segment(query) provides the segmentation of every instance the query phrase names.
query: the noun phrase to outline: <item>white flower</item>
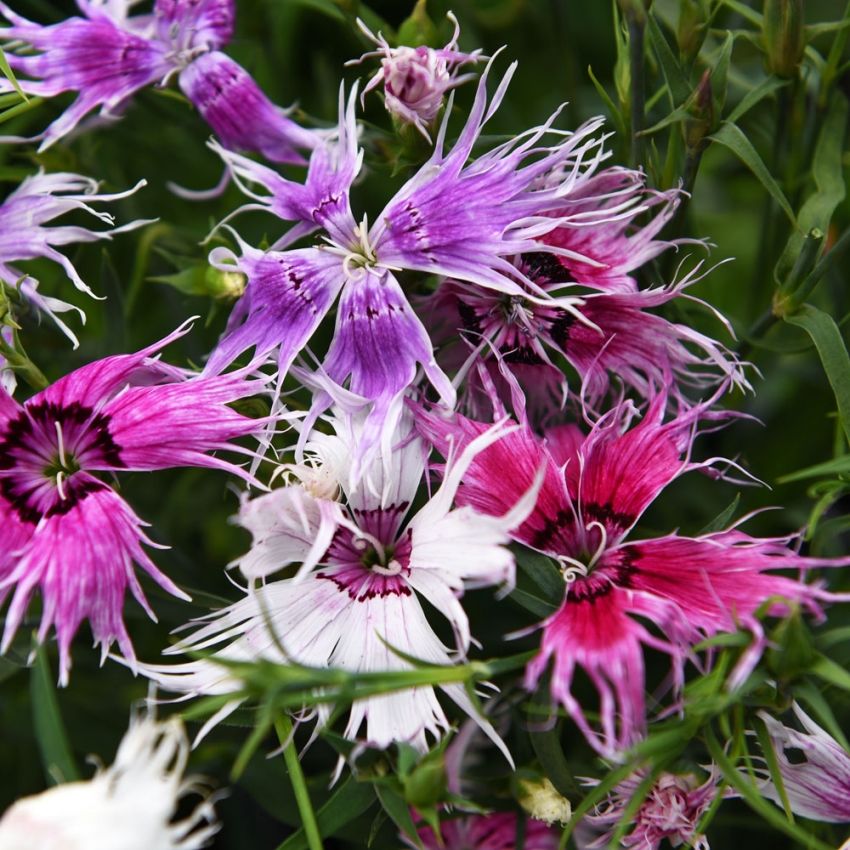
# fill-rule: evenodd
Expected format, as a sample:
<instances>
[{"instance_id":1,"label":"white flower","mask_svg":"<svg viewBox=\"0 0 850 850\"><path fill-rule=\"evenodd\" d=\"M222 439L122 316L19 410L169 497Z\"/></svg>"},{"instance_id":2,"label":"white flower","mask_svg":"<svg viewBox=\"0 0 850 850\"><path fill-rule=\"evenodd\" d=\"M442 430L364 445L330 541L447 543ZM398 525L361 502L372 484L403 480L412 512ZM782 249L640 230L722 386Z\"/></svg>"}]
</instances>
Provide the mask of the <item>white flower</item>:
<instances>
[{"instance_id":1,"label":"white flower","mask_svg":"<svg viewBox=\"0 0 850 850\"><path fill-rule=\"evenodd\" d=\"M200 789L193 779L183 777L190 748L180 719L159 722L147 717L134 719L120 745L113 764L97 773L91 780L61 784L35 796L23 798L10 807L0 821L0 850L195 850L204 846L218 829L211 799L206 797L186 819L173 821L180 796Z\"/></svg>"},{"instance_id":2,"label":"white flower","mask_svg":"<svg viewBox=\"0 0 850 850\"><path fill-rule=\"evenodd\" d=\"M375 458L353 489L350 474L359 427L346 417L331 418L336 436L316 435L307 447L321 469L333 470L343 498L338 502L316 497L302 485L287 486L242 504L238 521L253 534L253 548L238 562L242 572L256 583L292 563L303 563L294 576L253 587L244 599L208 617L205 625L167 653L215 650L214 658L235 661L271 660L283 664L293 661L317 668L339 668L353 672L405 670L412 666L389 647L435 665L449 665L468 650L471 640L468 620L459 601L465 588L513 583L514 559L507 547L509 530L522 522L536 499L536 486L505 517L484 516L467 507L452 509L455 492L472 456L505 434L503 426L494 426L449 463L441 487L415 515L406 519L424 472L425 450L406 413L398 428L391 453ZM423 751L428 747L428 734L438 739L449 724L434 688L428 686L371 697L353 703L344 734L355 740L365 722L365 743L382 748L403 740ZM139 665L139 669L166 689L194 695L233 693L240 686L225 666L203 658L176 665ZM448 684L440 689L503 747L489 723L479 716L461 684ZM427 620L420 596L450 621L455 635L455 649L446 648ZM326 721L334 707L319 706L319 722ZM237 696L211 723L239 705Z\"/></svg>"}]
</instances>

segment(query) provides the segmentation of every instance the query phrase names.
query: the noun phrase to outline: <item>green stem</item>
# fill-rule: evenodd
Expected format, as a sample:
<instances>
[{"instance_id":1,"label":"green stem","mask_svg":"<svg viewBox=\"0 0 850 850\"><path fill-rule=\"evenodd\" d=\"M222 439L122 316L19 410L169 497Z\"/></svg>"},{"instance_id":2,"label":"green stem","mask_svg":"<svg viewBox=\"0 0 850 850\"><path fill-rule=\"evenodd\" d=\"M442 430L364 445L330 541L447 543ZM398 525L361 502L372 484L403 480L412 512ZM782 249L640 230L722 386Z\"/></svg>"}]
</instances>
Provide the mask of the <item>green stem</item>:
<instances>
[{"instance_id":1,"label":"green stem","mask_svg":"<svg viewBox=\"0 0 850 850\"><path fill-rule=\"evenodd\" d=\"M299 812L302 820L304 831L310 850L324 850L315 814L310 799L304 775L298 757L292 735L292 724L287 714L283 714L275 722L275 728L282 746L286 765L290 778Z\"/></svg>"},{"instance_id":2,"label":"green stem","mask_svg":"<svg viewBox=\"0 0 850 850\"><path fill-rule=\"evenodd\" d=\"M645 110L644 43L645 19L638 20L637 16L629 13L628 18L629 44L630 78L631 159L633 168L641 165L643 161L643 139L639 134L644 128Z\"/></svg>"}]
</instances>

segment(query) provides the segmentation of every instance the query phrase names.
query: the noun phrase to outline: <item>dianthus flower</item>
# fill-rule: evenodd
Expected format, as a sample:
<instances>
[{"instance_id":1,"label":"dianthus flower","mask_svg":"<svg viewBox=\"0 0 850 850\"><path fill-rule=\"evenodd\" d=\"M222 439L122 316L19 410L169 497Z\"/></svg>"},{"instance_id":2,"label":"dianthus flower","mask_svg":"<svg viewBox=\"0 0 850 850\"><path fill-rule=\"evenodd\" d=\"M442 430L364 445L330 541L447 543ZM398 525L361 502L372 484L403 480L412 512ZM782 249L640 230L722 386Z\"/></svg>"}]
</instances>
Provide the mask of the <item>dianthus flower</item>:
<instances>
[{"instance_id":1,"label":"dianthus flower","mask_svg":"<svg viewBox=\"0 0 850 850\"><path fill-rule=\"evenodd\" d=\"M263 579L294 563L300 564L296 576L267 582L249 589L246 598L207 617L208 622L166 653L212 651L212 657L173 665L143 664L138 668L165 689L194 695L235 693L240 683L220 661L252 662L263 658L283 665L294 662L318 668L333 667L355 672L407 670L412 666L393 649L431 664L449 665L471 645L469 623L459 600L465 588L513 582L514 560L506 545L509 528L530 509L534 493L523 494L501 517L485 516L469 508L451 509L458 482L477 451L502 436L502 429L492 429L474 441L450 464L442 486L422 508L408 516L425 468L423 442L411 434L409 416L401 422L390 458L379 458L367 469L356 490L349 487L351 464L360 430L334 417L335 436L317 435L310 448L315 464L293 470L299 481L243 503L238 520L254 536L251 550L237 562L249 579ZM425 686L354 701L343 734L354 740L365 722L365 743L383 748L402 740L423 751L428 747L427 733L438 739L449 724L433 687ZM456 652L451 654L428 623L420 597L447 618L455 634ZM487 721L479 717L462 685L449 683L440 689L502 745ZM318 706L320 722L328 719L334 706ZM239 695L223 711L237 707Z\"/></svg>"},{"instance_id":2,"label":"dianthus flower","mask_svg":"<svg viewBox=\"0 0 850 850\"><path fill-rule=\"evenodd\" d=\"M213 378L192 377L153 358L156 353L184 331L180 330L138 353L103 358L76 370L20 405L0 388L0 601L14 589L3 632L2 651L9 647L36 589L41 591L42 611L38 639L43 642L51 626L55 627L60 653L60 682L68 682L71 642L83 619L89 619L96 646L101 643L104 653L115 639L126 657L133 660L133 647L121 616L127 587L150 616L154 617L133 569L135 563L167 592L188 599L151 561L141 544L152 545L143 530L144 524L111 486L93 474L98 472L145 471L183 466L211 467L248 477L241 468L209 453L225 449L243 451L229 441L257 432L264 423L236 413L228 403L261 391L265 382L247 379L245 370Z\"/></svg>"},{"instance_id":3,"label":"dianthus flower","mask_svg":"<svg viewBox=\"0 0 850 850\"><path fill-rule=\"evenodd\" d=\"M440 825L439 838L429 826L418 830L419 839L427 850L515 850L518 832L518 816L512 812L499 812L485 815L469 815L445 820ZM557 850L561 831L536 820L526 820L523 847L527 850Z\"/></svg>"},{"instance_id":4,"label":"dianthus flower","mask_svg":"<svg viewBox=\"0 0 850 850\"><path fill-rule=\"evenodd\" d=\"M703 783L694 775L678 775L662 772L637 811L631 815L632 828L622 838L619 846L641 850L658 850L665 839L674 847L685 845L696 850L711 850L706 837L696 831L700 820L717 796L718 777L713 769ZM605 802L597 806L593 813L585 816L577 835L577 846L582 850L596 850L608 847L619 824L623 818L632 798L645 778L645 773L638 771L615 787ZM581 840L589 830L601 834L592 839Z\"/></svg>"},{"instance_id":5,"label":"dianthus flower","mask_svg":"<svg viewBox=\"0 0 850 850\"><path fill-rule=\"evenodd\" d=\"M21 42L39 51L37 55L6 53L22 89L28 94L50 97L66 92L78 92L78 98L39 137L42 151L71 132L86 115L98 106L103 117L118 116L136 92L153 84L165 85L176 74L184 91L226 146L259 152L275 162L304 162L296 148L313 148L317 138L293 122L267 99L242 67L218 51L232 36L234 24L234 0L155 0L153 14L129 15L135 0L78 0L77 4L84 17L74 17L47 27L27 20L0 2L0 11L12 24L0 31L0 37L8 42ZM2 91L13 91L11 83L3 80Z\"/></svg>"},{"instance_id":6,"label":"dianthus flower","mask_svg":"<svg viewBox=\"0 0 850 850\"><path fill-rule=\"evenodd\" d=\"M119 747L113 764L98 771L91 780L60 784L40 794L20 799L0 818L0 850L180 850L200 850L218 830L212 799L207 796L182 820L174 820L181 799L202 789L196 777L184 777L190 746L181 722L176 718L163 722L143 717L133 720Z\"/></svg>"},{"instance_id":7,"label":"dianthus flower","mask_svg":"<svg viewBox=\"0 0 850 850\"><path fill-rule=\"evenodd\" d=\"M453 36L443 48L435 49L425 46L402 46L391 48L380 31L376 36L359 18L357 23L365 35L377 45L378 49L367 53L347 64L356 64L368 58L381 57L381 67L364 88L363 97L383 82L384 101L387 111L400 122L412 125L430 142L429 128L433 125L443 104L446 93L459 85L474 78L474 74L458 74L457 69L464 65L477 62L482 58L480 49L467 53L458 50L459 24L453 13L449 12L448 17L454 26Z\"/></svg>"},{"instance_id":8,"label":"dianthus flower","mask_svg":"<svg viewBox=\"0 0 850 850\"><path fill-rule=\"evenodd\" d=\"M793 704L794 713L805 731L801 732L782 723L764 712L760 712L760 716L766 724L775 752L785 792L792 811L799 816L814 820L835 823L850 822L850 753L807 715L798 704ZM761 789L762 794L781 806L781 797L765 770L765 782ZM797 756L792 762L787 751L793 751Z\"/></svg>"},{"instance_id":9,"label":"dianthus flower","mask_svg":"<svg viewBox=\"0 0 850 850\"><path fill-rule=\"evenodd\" d=\"M446 118L442 124L432 156L392 198L371 226L356 223L349 202L349 189L362 164L354 115L355 92L340 108L339 142L313 151L305 184L295 183L246 158L220 149L235 178L254 201L241 209L267 209L295 226L266 253L240 242L241 256L216 248L210 260L221 268L241 271L249 278L245 294L234 310L228 328L207 365L210 370L221 368L252 346L261 354L279 345L279 374L284 375L339 296L334 337L323 364L324 373L371 409L357 454L365 456L397 422L403 395L420 365L446 405L454 405L456 391L435 361L431 339L402 291L397 274L404 270L447 276L508 296L532 292L545 299L549 296L509 259L529 251L573 253L538 241L562 221L554 212L605 155L594 135L602 120L591 120L572 134L551 130L551 120L469 160L472 149L486 122L499 107L516 65L508 70L488 104L486 89L489 64L481 79L470 115L453 148L445 151ZM284 251L295 239L322 230L325 245ZM311 414L312 421L333 403L333 393L318 393ZM539 179L559 168L563 176L557 184L541 185ZM563 296L559 303L565 309L571 301ZM261 194L247 184L264 187Z\"/></svg>"},{"instance_id":10,"label":"dianthus flower","mask_svg":"<svg viewBox=\"0 0 850 850\"><path fill-rule=\"evenodd\" d=\"M765 639L756 611L775 596L788 601L769 603L768 612L774 616L786 615L794 602L821 618L821 602L845 598L797 579L778 576L768 571L846 565L849 561L802 557L790 547L791 538L756 538L732 528L691 538L677 533L650 539L627 540L644 511L671 482L689 470L706 469L716 461L691 462L690 455L699 420L724 416L710 411L707 403L686 409L666 422L667 395L657 394L639 422L630 425L631 407L623 402L597 421L586 436L575 424L550 428L541 439L525 426L478 454L468 468L457 501L484 513L502 515L542 467L546 473L534 511L511 534L516 540L557 560L564 577L564 599L560 609L544 623L541 653L528 665L525 684L532 690L552 661L551 692L599 752L611 755L637 742L646 723L644 645L670 655L676 687L682 684L684 663L695 644L708 636L745 627L755 637L729 681L733 687L749 674L764 649ZM421 415L421 429L444 454L459 450L489 426L458 415L444 417L435 412ZM576 667L582 668L599 693L601 729L593 728L571 690ZM660 635L640 621L652 624Z\"/></svg>"},{"instance_id":11,"label":"dianthus flower","mask_svg":"<svg viewBox=\"0 0 850 850\"><path fill-rule=\"evenodd\" d=\"M82 280L71 262L56 246L110 239L116 234L137 228L149 222L140 220L104 231L94 231L80 226L62 225L47 227L53 220L67 213L80 210L88 213L110 226L115 222L111 214L93 209L91 203L120 200L145 185L145 180L126 192L111 194L98 194L98 183L92 179L71 173L46 173L41 171L25 179L0 205L0 283L15 289L40 312L51 318L76 347L77 337L57 314L73 310L85 318L84 313L76 307L61 300L41 295L37 290L38 281L17 269L14 264L43 257L59 264L77 289L91 295L92 291Z\"/></svg>"}]
</instances>

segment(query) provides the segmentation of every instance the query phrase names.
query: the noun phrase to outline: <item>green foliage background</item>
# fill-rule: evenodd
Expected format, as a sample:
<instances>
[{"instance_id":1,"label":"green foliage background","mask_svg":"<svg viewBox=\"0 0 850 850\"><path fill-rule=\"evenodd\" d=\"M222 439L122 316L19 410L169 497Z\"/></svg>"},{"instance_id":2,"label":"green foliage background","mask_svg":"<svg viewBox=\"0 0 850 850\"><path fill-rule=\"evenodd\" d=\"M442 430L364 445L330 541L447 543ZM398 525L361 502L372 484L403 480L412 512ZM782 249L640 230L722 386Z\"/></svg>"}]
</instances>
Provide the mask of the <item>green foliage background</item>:
<instances>
[{"instance_id":1,"label":"green foliage background","mask_svg":"<svg viewBox=\"0 0 850 850\"><path fill-rule=\"evenodd\" d=\"M753 379L757 394L728 401L764 423L743 420L697 444L701 456L732 456L770 486L741 490L737 514L772 505L783 508L752 519L752 533L786 534L810 523L816 505L824 510L805 543L814 554L847 552L847 439L835 409L850 411L850 362L840 341L850 307L845 258L836 247L807 308L788 321L763 319L789 270L782 255L797 257L805 231L817 225L833 247L850 224L844 192L846 169L847 28L824 26L844 13L835 0L805 3L810 40L799 79L786 81L767 73L757 3L707 3L715 12L697 57L683 62L676 39L681 11L703 4L657 0L646 36L647 126L663 124L637 145L653 185L676 185L699 155L692 200L677 227L681 233L713 242L709 263L733 257L691 290L729 317L748 356L763 374ZM153 280L181 272L186 283L202 281L207 249L200 244L212 225L243 201L234 187L213 203L187 203L167 191L168 180L197 189L213 186L222 172L218 158L203 146L210 131L176 91L146 91L137 96L122 121L80 135L38 157L30 146L0 145L0 178L10 188L37 165L95 176L117 191L145 177L149 186L114 209L119 221L156 217L157 223L108 243L70 248L72 259L85 280L108 300L95 302L75 292L56 266L32 263L45 293L78 303L89 315L75 352L53 328L24 316L22 338L31 357L51 381L91 359L147 345L191 315L202 316L194 331L170 349L171 362L201 362L222 329L230 304ZM518 58L520 69L488 133L514 134L543 121L560 102L569 101L559 125L568 128L597 113L609 112L613 162L630 163L628 55L619 48L612 4L556 0L431 0L427 10L437 23L450 7L462 22L462 48L507 46L498 68ZM146 683L110 660L101 668L84 627L76 641L71 685L51 698L55 653L49 644L35 668L27 669L32 630L23 627L0 672L0 808L54 780L48 766L89 776L83 759L92 752L109 762L127 723L129 705L146 694ZM127 603L126 618L141 660L156 661L173 628L239 595L226 579L225 566L247 546L247 536L229 523L237 496L215 472L192 470L123 476L120 491L151 525L154 539L172 548L156 554L159 565L195 598L192 605L176 601L144 583L161 621L152 624L135 604ZM334 122L339 81L370 73L372 66L342 67L369 47L351 23L356 14L379 16L394 28L411 12L407 0L374 1L369 11L352 0L238 0L238 33L226 51L245 66L275 103L297 103L296 117L324 126ZM224 825L214 847L274 849L301 823L282 756L266 757L278 744L270 730L236 782L228 777L254 718L247 711L209 736L194 756L193 769L233 789L219 807ZM316 808L338 789L341 797L327 810L343 822L325 847L399 847L397 829L384 816L367 777L328 788L337 756L330 740L318 739L301 761ZM816 652L826 650L802 627L773 635L785 648L768 657L764 677L778 678L788 694L812 690L825 696L839 727L850 721L849 648L837 631L828 649L839 670L818 668ZM515 673L498 679L514 720L508 740L520 766L558 772L562 751L573 775L600 775L600 765L569 723L541 736L539 715L513 682ZM737 488L691 475L677 482L647 514L641 530L697 532L739 496ZM534 635L507 643L502 636L539 619L514 599L497 603L491 591L476 591L465 598L473 630L490 658L534 648ZM365 117L373 127L367 160L371 175L355 200L361 209L375 209L406 176L390 166L399 149L379 101L371 96ZM741 801L724 805L709 831L713 847L805 847L767 824ZM38 132L68 101L61 99L0 114L3 132ZM486 804L512 806L509 770L491 749L481 771ZM749 696L712 714L717 695L707 687L704 708L719 730L739 740ZM56 21L72 13L71 5L23 0L13 7L36 21ZM672 316L736 345L707 311L692 304ZM271 217L246 216L239 229L253 245L280 235ZM683 250L645 271L645 285L668 281ZM837 606L816 635L848 624L850 613ZM836 847L845 833L818 826L811 829ZM457 127L472 94L469 87L458 92ZM708 754L681 746L676 758L698 762ZM835 460L821 475L793 476L798 470ZM733 36L722 106L725 38ZM711 72L712 91L694 94L706 68ZM733 115L762 89L768 94L738 117ZM834 80L823 82L831 50L836 55ZM64 755L57 725L60 715L70 743ZM674 724L674 734L695 736L690 727ZM612 100L607 108L590 71ZM789 669L793 649L805 661ZM794 225L781 209L784 198L793 213ZM36 625L39 611L33 607L27 625ZM535 590L523 573L519 587Z\"/></svg>"}]
</instances>

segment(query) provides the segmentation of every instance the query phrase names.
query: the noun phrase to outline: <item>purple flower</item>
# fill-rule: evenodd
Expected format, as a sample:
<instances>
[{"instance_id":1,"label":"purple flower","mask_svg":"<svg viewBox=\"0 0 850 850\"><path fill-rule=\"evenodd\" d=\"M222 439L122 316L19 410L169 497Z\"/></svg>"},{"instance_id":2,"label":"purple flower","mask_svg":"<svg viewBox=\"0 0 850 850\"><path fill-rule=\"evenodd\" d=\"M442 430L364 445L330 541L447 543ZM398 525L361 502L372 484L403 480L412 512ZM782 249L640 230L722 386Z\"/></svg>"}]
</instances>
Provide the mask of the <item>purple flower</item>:
<instances>
[{"instance_id":1,"label":"purple flower","mask_svg":"<svg viewBox=\"0 0 850 850\"><path fill-rule=\"evenodd\" d=\"M305 129L287 117L285 111L273 104L264 94L250 75L237 63L219 51L212 51L196 58L183 69L179 77L180 87L227 149L238 151L256 151L272 162L301 164L306 161L297 149L312 149L320 142L321 133Z\"/></svg>"},{"instance_id":2,"label":"purple flower","mask_svg":"<svg viewBox=\"0 0 850 850\"><path fill-rule=\"evenodd\" d=\"M253 346L262 354L279 344L280 375L285 373L341 292L334 338L323 365L324 374L339 388L347 382L348 401L372 408L358 453L365 457L397 422L403 394L420 365L446 404L454 405L454 389L434 359L431 341L401 289L398 274L405 270L448 276L510 296L532 292L545 299L549 295L510 261L513 256L533 250L559 253L562 249L540 246L539 238L561 222L552 213L563 205L563 198L603 156L593 134L601 122L593 120L572 134L558 133L552 146L540 141L550 133L550 121L470 160L471 151L484 125L499 106L515 66L511 67L488 104L484 71L468 122L451 151L444 151L445 121L429 161L401 188L369 227L365 219L358 226L349 204L349 188L360 167L353 97L340 110L339 146L322 146L314 151L305 185L294 183L245 158L219 149L235 178L253 199L248 209L266 208L295 226L265 255L241 243L241 258L219 250L211 259L222 268L241 271L249 277L246 291L207 367L216 371ZM327 244L290 251L277 250L320 228ZM342 396L329 388L315 397L312 420ZM541 185L540 179L560 167L570 172L558 185ZM249 183L264 188L265 194L248 187Z\"/></svg>"},{"instance_id":3,"label":"purple flower","mask_svg":"<svg viewBox=\"0 0 850 850\"><path fill-rule=\"evenodd\" d=\"M772 571L848 565L850 557L836 560L802 557L789 547L790 538L755 538L733 527L693 538L675 534L649 539L628 540L628 534L661 491L686 471L708 468L715 461L691 462L690 454L699 418L724 416L708 412L708 404L692 408L665 422L666 395L657 395L637 425L629 425L631 407L624 402L600 418L586 437L574 424L548 430L542 440L526 428L515 431L477 455L466 472L457 500L481 512L500 516L530 484L543 466L546 475L533 513L511 534L516 540L555 559L564 575L564 599L560 609L544 623L541 652L527 667L526 686L532 690L551 661L552 700L562 704L596 750L609 756L628 747L643 735L646 719L643 647L649 647L670 656L676 688L682 686L684 664L695 644L708 636L745 627L755 636L729 680L730 688L742 682L758 661L766 641L756 611L774 596L796 603L822 618L821 603L846 598L795 578L774 575ZM458 415L447 418L435 413L421 415L421 428L443 454L460 449L488 427ZM576 667L583 669L599 694L601 730L593 727L571 689ZM767 610L771 616L786 616L790 605L774 601ZM652 622L664 635L659 638L635 618Z\"/></svg>"},{"instance_id":4,"label":"purple flower","mask_svg":"<svg viewBox=\"0 0 850 850\"><path fill-rule=\"evenodd\" d=\"M290 485L243 503L238 522L253 534L253 548L237 563L253 585L244 599L205 618L207 622L168 653L193 653L198 649L214 651L212 659L191 660L175 665L141 665L139 669L167 690L191 694L235 694L225 713L239 705L239 681L217 660L249 662L263 659L282 664L294 662L318 668L333 667L350 671L407 670L412 666L389 647L432 664L450 665L454 657L465 654L471 643L469 624L459 600L466 588L513 582L514 560L506 546L508 529L530 508L534 493L524 494L502 517L485 516L467 508L451 508L458 481L475 453L502 436L504 430L496 427L471 443L448 469L442 487L415 514L410 511L424 471L425 452L421 440L410 434L411 421L407 415L396 430L391 455L373 461L356 488L352 488L350 470L360 432L348 419L332 418L334 437L317 433L308 448L314 464L289 468ZM403 740L423 751L428 748L428 735L439 738L450 725L433 688L426 686L355 701L343 734L354 740L365 723L365 743L382 748ZM488 722L479 717L461 684L446 684L440 689L505 749ZM455 653L446 647L429 624L420 597L447 619L455 635ZM295 577L267 581L268 577L294 563L301 564ZM326 722L334 706L319 705L319 722Z\"/></svg>"},{"instance_id":5,"label":"purple flower","mask_svg":"<svg viewBox=\"0 0 850 850\"><path fill-rule=\"evenodd\" d=\"M702 783L694 774L684 775L662 773L637 811L631 815L632 827L618 846L640 850L658 850L665 840L673 847L687 846L699 850L710 850L707 838L696 831L700 821L718 794L718 774L714 768ZM605 802L597 806L594 812L583 819L577 833L577 846L582 850L596 850L608 847L632 799L646 775L643 771L637 771L615 787ZM600 835L582 841L590 830ZM598 781L592 780L587 784L596 785Z\"/></svg>"},{"instance_id":6,"label":"purple flower","mask_svg":"<svg viewBox=\"0 0 850 850\"><path fill-rule=\"evenodd\" d=\"M811 719L795 701L793 706L794 713L805 731L801 732L785 725L764 712L758 714L766 724L774 747L785 792L792 811L797 815L819 821L835 823L850 822L850 754L822 728ZM781 797L765 770L765 783L760 790L762 794L781 806ZM792 750L797 757L792 761L787 754Z\"/></svg>"},{"instance_id":7,"label":"purple flower","mask_svg":"<svg viewBox=\"0 0 850 850\"><path fill-rule=\"evenodd\" d=\"M257 432L265 423L238 414L227 404L262 390L265 382L246 380L246 370L214 378L186 377L182 371L159 362L153 355L182 333L182 329L140 352L98 360L69 374L21 405L0 389L0 579L0 600L14 589L3 633L2 650L7 649L37 588L41 591L43 610L38 636L43 642L51 626L55 626L60 652L60 682L68 682L71 642L83 619L89 619L95 642L106 649L116 639L126 657L133 659L133 648L121 617L126 587L149 614L153 616L134 571L134 562L170 593L188 599L151 561L141 544L152 545L142 529L144 525L128 505L97 473L152 470L180 466L212 467L249 477L240 467L209 453L225 449L248 453L231 444L233 439Z\"/></svg>"},{"instance_id":8,"label":"purple flower","mask_svg":"<svg viewBox=\"0 0 850 850\"><path fill-rule=\"evenodd\" d=\"M17 287L22 295L41 312L51 317L76 347L78 343L75 334L57 314L74 310L85 320L85 315L79 308L60 300L44 296L37 292L38 281L18 270L13 264L42 257L60 264L76 288L90 295L95 295L82 280L70 260L54 247L77 243L111 239L113 235L137 228L150 222L137 220L123 226L102 231L95 231L79 226L63 225L48 227L44 226L66 213L82 210L112 227L114 220L110 214L93 209L91 203L114 201L128 196L144 185L145 180L126 192L111 194L98 194L98 183L92 179L69 173L46 174L40 171L22 182L0 206L0 281L11 287Z\"/></svg>"},{"instance_id":9,"label":"purple flower","mask_svg":"<svg viewBox=\"0 0 850 850\"><path fill-rule=\"evenodd\" d=\"M456 18L450 11L447 16L454 25L454 35L443 48L436 50L426 46L391 48L380 32L376 35L358 18L358 24L363 33L378 46L378 50L369 52L347 64L355 64L372 57L381 57L381 67L364 88L363 97L383 82L385 106L392 117L403 123L413 125L430 142L429 128L434 124L448 91L473 78L474 74L457 75L457 68L478 61L482 58L480 49L467 54L457 49L460 28Z\"/></svg>"}]
</instances>

